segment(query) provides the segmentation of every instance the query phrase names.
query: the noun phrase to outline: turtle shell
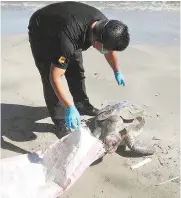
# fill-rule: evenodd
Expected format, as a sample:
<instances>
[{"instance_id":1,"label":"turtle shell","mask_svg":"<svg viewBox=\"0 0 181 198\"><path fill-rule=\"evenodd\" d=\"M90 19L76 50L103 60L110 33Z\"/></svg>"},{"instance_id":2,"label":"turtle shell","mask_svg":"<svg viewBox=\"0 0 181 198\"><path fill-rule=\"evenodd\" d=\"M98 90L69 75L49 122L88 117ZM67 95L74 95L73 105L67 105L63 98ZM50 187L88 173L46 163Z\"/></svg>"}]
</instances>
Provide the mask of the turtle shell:
<instances>
[{"instance_id":1,"label":"turtle shell","mask_svg":"<svg viewBox=\"0 0 181 198\"><path fill-rule=\"evenodd\" d=\"M98 114L94 119L94 124L95 128L101 128L102 130L102 135L105 136L110 133L116 133L118 132L122 135L120 136L125 135L131 131L134 135L134 136L138 134L145 123L143 114L144 110L141 107L130 102L122 102L111 105L108 105L100 110Z\"/></svg>"},{"instance_id":2,"label":"turtle shell","mask_svg":"<svg viewBox=\"0 0 181 198\"><path fill-rule=\"evenodd\" d=\"M134 119L134 121L126 126L126 130L129 131L136 131L134 132L140 131L143 127L145 123L145 121L144 117L138 117Z\"/></svg>"},{"instance_id":3,"label":"turtle shell","mask_svg":"<svg viewBox=\"0 0 181 198\"><path fill-rule=\"evenodd\" d=\"M131 120L130 121L138 117L143 116L144 110L143 108L137 105L131 103L125 102L123 107L123 104L120 108L116 108L116 109L114 113L122 117L123 120L127 120L127 121Z\"/></svg>"},{"instance_id":4,"label":"turtle shell","mask_svg":"<svg viewBox=\"0 0 181 198\"><path fill-rule=\"evenodd\" d=\"M113 115L113 112L118 111L119 113L120 109L122 109L125 105L127 103L123 102L118 102L111 105L108 105L103 108L99 110L98 115L101 115L99 119L101 119L99 120L105 119L110 116ZM103 113L103 117L102 115Z\"/></svg>"},{"instance_id":5,"label":"turtle shell","mask_svg":"<svg viewBox=\"0 0 181 198\"><path fill-rule=\"evenodd\" d=\"M99 121L101 121L105 120L110 117L114 115L122 117L123 120L131 121L137 117L142 116L144 112L143 108L130 102L120 102L112 105L108 105L99 111L99 112L96 118Z\"/></svg>"},{"instance_id":6,"label":"turtle shell","mask_svg":"<svg viewBox=\"0 0 181 198\"><path fill-rule=\"evenodd\" d=\"M114 115L110 117L104 121L102 126L105 130L106 131L108 132L106 133L113 132L118 132L122 130L126 127L125 123L124 123L122 118L116 115Z\"/></svg>"},{"instance_id":7,"label":"turtle shell","mask_svg":"<svg viewBox=\"0 0 181 198\"><path fill-rule=\"evenodd\" d=\"M99 112L97 116L96 115L96 120L99 121L103 121L107 119L115 114L115 109L113 108L108 108L103 111Z\"/></svg>"}]
</instances>

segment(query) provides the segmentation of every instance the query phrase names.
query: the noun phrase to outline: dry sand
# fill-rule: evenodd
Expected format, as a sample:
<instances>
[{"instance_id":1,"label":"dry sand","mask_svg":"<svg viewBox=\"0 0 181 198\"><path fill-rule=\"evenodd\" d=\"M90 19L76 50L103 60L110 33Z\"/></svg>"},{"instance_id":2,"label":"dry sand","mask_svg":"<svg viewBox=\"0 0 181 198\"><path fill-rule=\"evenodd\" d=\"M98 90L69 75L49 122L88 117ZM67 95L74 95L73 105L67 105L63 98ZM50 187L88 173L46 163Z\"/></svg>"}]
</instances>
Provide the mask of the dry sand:
<instances>
[{"instance_id":1,"label":"dry sand","mask_svg":"<svg viewBox=\"0 0 181 198\"><path fill-rule=\"evenodd\" d=\"M157 155L151 156L152 162L132 171L129 167L143 160L143 157L131 157L128 153L125 157L116 153L106 156L101 163L89 168L69 191L64 194L63 198L151 198L178 198L180 190L180 180L178 179L159 186L157 184L179 175L180 144L179 127L180 116L179 114L180 90L179 73L179 58L180 54L179 47L172 46L166 47L163 46L157 47L149 45L130 45L127 50L119 54L120 65L126 80L126 87L118 87L114 78L112 71L101 54L91 48L86 52L84 52L84 65L86 70L87 82L87 91L92 103L99 108L105 100L112 101L131 100L136 103L140 104L144 104L147 109L147 120L143 137L154 143L157 149ZM1 70L2 84L1 88L2 112L2 132L3 140L1 143L1 158L18 155L27 151L32 151L43 148L58 138L53 133L53 125L47 113L43 96L42 87L39 74L34 63L29 46L28 37L24 35L2 38L2 65Z\"/></svg>"}]
</instances>

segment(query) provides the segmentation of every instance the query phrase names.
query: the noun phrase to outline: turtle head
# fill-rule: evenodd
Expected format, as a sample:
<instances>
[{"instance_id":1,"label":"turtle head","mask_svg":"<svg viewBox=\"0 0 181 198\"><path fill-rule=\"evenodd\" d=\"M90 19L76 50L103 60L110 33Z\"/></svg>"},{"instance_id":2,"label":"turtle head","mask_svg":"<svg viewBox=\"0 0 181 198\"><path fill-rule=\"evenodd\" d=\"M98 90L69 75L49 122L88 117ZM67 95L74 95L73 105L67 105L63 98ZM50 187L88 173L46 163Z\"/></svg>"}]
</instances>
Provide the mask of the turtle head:
<instances>
[{"instance_id":1,"label":"turtle head","mask_svg":"<svg viewBox=\"0 0 181 198\"><path fill-rule=\"evenodd\" d=\"M120 135L118 134L120 133L114 133L116 132L112 133L106 136L104 140L103 140L105 147L105 148L107 152L107 153L111 153L115 152L120 144L122 139Z\"/></svg>"},{"instance_id":2,"label":"turtle head","mask_svg":"<svg viewBox=\"0 0 181 198\"><path fill-rule=\"evenodd\" d=\"M104 120L104 121L102 126L100 127L102 128L101 135L101 139L102 139L105 146L105 148L108 153L112 153L116 151L118 147L122 140L122 136L120 135L119 131L124 127L122 119L118 116L117 115L113 115Z\"/></svg>"}]
</instances>

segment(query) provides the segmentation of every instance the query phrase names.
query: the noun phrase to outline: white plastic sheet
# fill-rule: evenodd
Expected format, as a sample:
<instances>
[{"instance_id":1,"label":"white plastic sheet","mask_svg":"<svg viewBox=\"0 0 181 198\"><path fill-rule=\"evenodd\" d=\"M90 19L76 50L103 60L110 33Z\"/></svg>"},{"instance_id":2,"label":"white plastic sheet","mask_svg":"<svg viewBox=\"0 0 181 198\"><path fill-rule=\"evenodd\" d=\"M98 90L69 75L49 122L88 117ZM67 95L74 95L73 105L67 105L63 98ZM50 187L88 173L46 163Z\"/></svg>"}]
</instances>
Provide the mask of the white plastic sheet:
<instances>
[{"instance_id":1,"label":"white plastic sheet","mask_svg":"<svg viewBox=\"0 0 181 198\"><path fill-rule=\"evenodd\" d=\"M1 160L1 186L0 190L2 198L54 198L61 197L64 191L68 190L83 173L92 163L103 155L105 151L102 142L96 138L92 136L88 128L84 127L79 131L75 131L70 134L64 138L56 142L43 151L42 150L36 153L21 155L6 159Z\"/></svg>"}]
</instances>

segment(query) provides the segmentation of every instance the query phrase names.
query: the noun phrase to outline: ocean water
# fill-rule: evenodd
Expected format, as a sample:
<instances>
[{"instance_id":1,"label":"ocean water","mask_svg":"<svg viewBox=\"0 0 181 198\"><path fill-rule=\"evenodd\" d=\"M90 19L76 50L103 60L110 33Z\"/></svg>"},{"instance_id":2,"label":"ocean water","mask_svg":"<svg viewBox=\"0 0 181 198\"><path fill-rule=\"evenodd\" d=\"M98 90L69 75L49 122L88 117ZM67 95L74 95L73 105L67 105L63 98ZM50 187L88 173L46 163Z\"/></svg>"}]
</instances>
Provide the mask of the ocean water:
<instances>
[{"instance_id":1,"label":"ocean water","mask_svg":"<svg viewBox=\"0 0 181 198\"><path fill-rule=\"evenodd\" d=\"M92 2L88 1L84 3L94 6L99 9L111 19L118 19L124 21L128 25L131 37L131 43L145 44L168 45L180 45L180 1L172 2L161 1L159 2L153 2L149 1L141 2L136 1L130 2L125 2L115 1L111 2L101 1L96 1ZM42 7L48 4L53 3L53 1L49 2L17 2L12 1L5 2L1 1L1 37L10 36L10 35L27 34L28 29L27 28L29 19L33 12Z\"/></svg>"}]
</instances>

